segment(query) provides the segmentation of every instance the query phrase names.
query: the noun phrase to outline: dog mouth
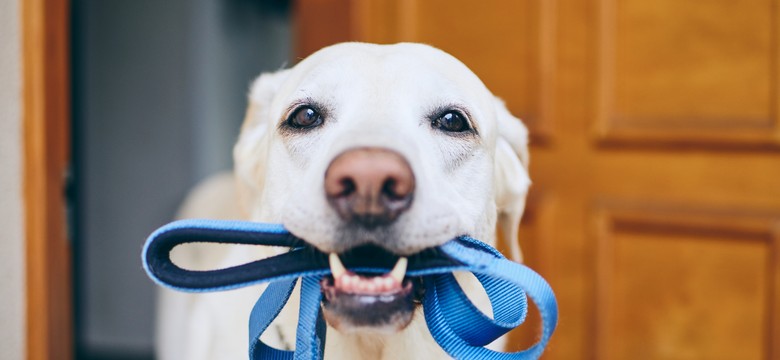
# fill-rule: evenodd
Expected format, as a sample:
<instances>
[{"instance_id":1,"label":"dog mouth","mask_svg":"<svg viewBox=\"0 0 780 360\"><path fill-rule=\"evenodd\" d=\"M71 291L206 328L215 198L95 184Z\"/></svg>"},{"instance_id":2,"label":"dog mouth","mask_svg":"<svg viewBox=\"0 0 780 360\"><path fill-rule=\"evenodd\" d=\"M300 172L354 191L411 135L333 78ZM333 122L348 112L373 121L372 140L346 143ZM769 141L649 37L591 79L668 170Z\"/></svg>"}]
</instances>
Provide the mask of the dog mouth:
<instances>
[{"instance_id":1,"label":"dog mouth","mask_svg":"<svg viewBox=\"0 0 780 360\"><path fill-rule=\"evenodd\" d=\"M323 295L323 315L330 325L340 331L346 333L365 330L386 333L393 333L404 329L411 321L420 297L421 282L419 278L410 278L406 276L409 259L390 254L380 249L364 247L342 255L330 253L328 259L332 275L324 277L321 281L321 288ZM350 270L342 261L342 257L347 264L353 264L352 259L359 259L358 263L392 264L392 268L384 274L366 273L359 270Z\"/></svg>"}]
</instances>

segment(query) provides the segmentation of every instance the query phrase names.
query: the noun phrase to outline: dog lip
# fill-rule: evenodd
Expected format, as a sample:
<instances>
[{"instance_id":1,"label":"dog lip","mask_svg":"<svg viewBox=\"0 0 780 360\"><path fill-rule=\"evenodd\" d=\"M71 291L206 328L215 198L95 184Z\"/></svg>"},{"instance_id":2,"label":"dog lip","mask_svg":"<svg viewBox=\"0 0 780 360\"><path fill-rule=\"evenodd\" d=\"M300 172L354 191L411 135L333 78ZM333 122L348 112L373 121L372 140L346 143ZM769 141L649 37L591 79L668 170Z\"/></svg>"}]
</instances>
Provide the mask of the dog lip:
<instances>
[{"instance_id":1,"label":"dog lip","mask_svg":"<svg viewBox=\"0 0 780 360\"><path fill-rule=\"evenodd\" d=\"M379 301L386 302L390 301L394 298L400 296L405 296L411 293L413 289L412 281L406 280L399 286L389 291L359 292L350 291L350 289L344 289L335 285L334 280L330 277L324 277L321 281L321 289L324 295L324 300L329 301L338 300L339 297L346 296L353 296L357 298L361 298L361 302L367 303L371 303Z\"/></svg>"},{"instance_id":2,"label":"dog lip","mask_svg":"<svg viewBox=\"0 0 780 360\"><path fill-rule=\"evenodd\" d=\"M360 293L345 292L335 286L334 281L331 277L324 277L321 281L321 288L324 296L322 302L323 315L328 323L339 331L349 333L362 329L387 333L393 333L403 329L410 323L416 306L415 299L415 285L411 279L406 279L399 288L392 292Z\"/></svg>"}]
</instances>

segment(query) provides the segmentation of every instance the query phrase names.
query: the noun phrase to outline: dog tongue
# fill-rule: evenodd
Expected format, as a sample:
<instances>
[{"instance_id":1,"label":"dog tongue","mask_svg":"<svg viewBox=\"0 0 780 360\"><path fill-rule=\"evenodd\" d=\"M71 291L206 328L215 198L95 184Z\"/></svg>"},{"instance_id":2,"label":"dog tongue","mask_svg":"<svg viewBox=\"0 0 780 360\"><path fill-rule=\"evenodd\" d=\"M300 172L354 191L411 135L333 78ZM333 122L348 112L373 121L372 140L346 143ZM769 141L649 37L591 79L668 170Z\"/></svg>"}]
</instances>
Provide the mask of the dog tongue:
<instances>
[{"instance_id":1,"label":"dog tongue","mask_svg":"<svg viewBox=\"0 0 780 360\"><path fill-rule=\"evenodd\" d=\"M334 285L336 289L344 293L372 295L394 293L402 290L402 285L406 270L407 263L407 259L403 257L398 260L394 268L389 272L380 276L363 276L350 271L345 268L336 254L331 254L329 259L331 270L334 280Z\"/></svg>"}]
</instances>

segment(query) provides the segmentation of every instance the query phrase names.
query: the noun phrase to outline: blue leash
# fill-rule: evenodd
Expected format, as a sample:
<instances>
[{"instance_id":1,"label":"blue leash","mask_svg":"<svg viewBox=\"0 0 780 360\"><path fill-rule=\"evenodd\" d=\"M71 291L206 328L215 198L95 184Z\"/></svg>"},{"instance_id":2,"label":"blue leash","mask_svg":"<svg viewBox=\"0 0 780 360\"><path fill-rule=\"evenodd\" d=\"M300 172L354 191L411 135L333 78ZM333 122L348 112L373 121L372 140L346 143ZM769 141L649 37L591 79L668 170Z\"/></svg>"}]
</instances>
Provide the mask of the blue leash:
<instances>
[{"instance_id":1,"label":"blue leash","mask_svg":"<svg viewBox=\"0 0 780 360\"><path fill-rule=\"evenodd\" d=\"M150 235L145 244L142 255L144 267L149 277L161 286L184 292L207 292L227 290L263 283L270 283L252 309L249 321L249 359L323 359L326 327L320 308L322 297L319 281L330 272L326 256L292 235L280 225L238 221L204 220L181 220L163 226ZM410 257L406 276L421 277L425 292L423 303L425 319L434 339L452 357L458 359L536 359L540 357L557 324L557 304L552 289L541 276L523 265L510 261L489 245L463 235L423 255ZM197 242L280 246L291 247L290 252L230 268L204 271L192 271L179 268L170 260L170 251L177 245ZM299 278L302 282L299 318L295 351L276 349L262 342L260 336L277 316L287 302ZM541 314L543 328L539 341L528 349L513 353L496 352L483 347L521 324L527 313L526 295L532 299ZM492 305L493 318L486 316L470 302L452 275L452 271L471 271L483 285ZM366 259L350 269L370 273L386 273L390 267L376 265L373 259Z\"/></svg>"}]
</instances>

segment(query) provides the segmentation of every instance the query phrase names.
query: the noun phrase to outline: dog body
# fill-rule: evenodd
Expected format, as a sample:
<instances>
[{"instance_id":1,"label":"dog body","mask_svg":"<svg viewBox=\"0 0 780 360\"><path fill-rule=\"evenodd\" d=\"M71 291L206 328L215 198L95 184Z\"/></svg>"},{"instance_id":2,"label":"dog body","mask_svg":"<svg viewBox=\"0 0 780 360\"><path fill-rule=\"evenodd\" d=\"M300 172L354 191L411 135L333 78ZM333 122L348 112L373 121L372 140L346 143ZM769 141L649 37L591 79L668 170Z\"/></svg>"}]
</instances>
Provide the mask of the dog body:
<instances>
[{"instance_id":1,"label":"dog body","mask_svg":"<svg viewBox=\"0 0 780 360\"><path fill-rule=\"evenodd\" d=\"M213 180L197 189L183 207L182 217L234 218L282 224L294 234L320 250L342 258L355 248L375 249L401 259L465 234L494 245L497 220L507 238L515 240L530 180L527 175L527 130L466 66L448 54L428 46L416 44L381 45L348 43L324 48L292 68L260 76L252 86L248 111L235 150L235 175ZM370 278L351 273L358 285L334 278L322 285L332 291L322 306L329 324L325 356L332 359L448 358L430 336L418 304L408 314L366 319L350 300L355 296L371 296L384 291L397 297L399 305L412 300L416 285L410 279ZM262 290L262 286L220 293L191 295L162 291L158 328L160 359L230 359L246 357L248 312ZM230 266L277 254L285 249L224 248L216 245L174 250L174 260L186 267L198 269ZM263 338L280 349L294 346L297 309L296 294ZM475 277L465 274L456 274L467 295L489 315L490 305ZM521 260L520 248L511 240L512 257ZM376 290L373 284L389 284ZM490 346L501 348L501 340Z\"/></svg>"}]
</instances>

